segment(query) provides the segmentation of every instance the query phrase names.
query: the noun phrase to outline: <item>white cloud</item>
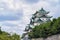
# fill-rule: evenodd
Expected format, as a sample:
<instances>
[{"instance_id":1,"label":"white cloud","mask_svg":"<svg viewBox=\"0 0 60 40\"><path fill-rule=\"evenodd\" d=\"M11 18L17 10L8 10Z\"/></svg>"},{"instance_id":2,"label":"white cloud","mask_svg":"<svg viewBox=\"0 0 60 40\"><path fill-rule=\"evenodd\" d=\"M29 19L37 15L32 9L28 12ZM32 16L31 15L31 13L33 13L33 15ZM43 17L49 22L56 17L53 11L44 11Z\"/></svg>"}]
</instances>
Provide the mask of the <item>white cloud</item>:
<instances>
[{"instance_id":1,"label":"white cloud","mask_svg":"<svg viewBox=\"0 0 60 40\"><path fill-rule=\"evenodd\" d=\"M25 26L28 24L33 13L35 13L37 9L37 11L40 10L41 7L43 7L45 10L50 11L50 14L49 15L51 15L55 17L54 15L56 15L56 13L58 13L59 11L58 10L59 10L59 7L60 7L58 1L59 2L59 0L40 0L37 3L31 4L27 2L27 3L25 3L22 0L0 0L0 4L3 4L0 6L0 13L1 11L4 12L4 11L6 12L6 13L2 13L3 15L14 15L15 17L16 15L20 18L21 17L21 15L19 15L20 12L22 10L23 13L22 13L23 15L22 18L17 21L16 19L15 21L3 21L3 22L0 22L0 25L2 25L2 27L4 31L6 29L7 32L9 30L10 32L13 32L13 31L19 33L23 32L23 30L24 30ZM12 28L12 27L8 26L5 25L5 22L7 24L9 23L9 24L15 25L15 27ZM7 11L9 11L7 14ZM4 24L3 26L2 24ZM8 13L11 12L11 13ZM55 5L55 4L57 4ZM17 14L18 13L18 15ZM11 29L13 29L11 30ZM6 10L6 11L5 11ZM18 15L19 15L19 16ZM59 15L60 16L60 15ZM17 25L17 26L16 25ZM15 30L16 29L16 30ZM20 30L20 31L19 31Z\"/></svg>"},{"instance_id":2,"label":"white cloud","mask_svg":"<svg viewBox=\"0 0 60 40\"><path fill-rule=\"evenodd\" d=\"M22 8L22 2L18 2L20 1L16 2L15 0L0 0L0 3L4 3L6 7L7 5L7 8L13 10L17 10Z\"/></svg>"}]
</instances>

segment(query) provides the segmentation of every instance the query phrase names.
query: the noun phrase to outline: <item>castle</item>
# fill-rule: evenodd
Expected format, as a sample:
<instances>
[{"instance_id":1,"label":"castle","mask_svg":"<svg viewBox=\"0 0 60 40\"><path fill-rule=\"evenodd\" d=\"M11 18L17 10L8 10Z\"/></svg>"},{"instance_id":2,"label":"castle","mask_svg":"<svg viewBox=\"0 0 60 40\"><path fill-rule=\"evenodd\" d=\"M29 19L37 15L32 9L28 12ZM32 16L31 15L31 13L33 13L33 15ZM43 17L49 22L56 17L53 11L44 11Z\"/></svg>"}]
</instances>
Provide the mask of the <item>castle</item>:
<instances>
[{"instance_id":1,"label":"castle","mask_svg":"<svg viewBox=\"0 0 60 40\"><path fill-rule=\"evenodd\" d=\"M30 40L28 34L28 32L32 31L32 28L34 28L34 26L39 25L43 23L49 22L51 17L53 16L46 15L50 12L45 11L42 7L41 10L35 12L35 14L33 14L30 20L30 23L26 26L25 31L26 33L23 34L24 38L23 36L23 40Z\"/></svg>"}]
</instances>

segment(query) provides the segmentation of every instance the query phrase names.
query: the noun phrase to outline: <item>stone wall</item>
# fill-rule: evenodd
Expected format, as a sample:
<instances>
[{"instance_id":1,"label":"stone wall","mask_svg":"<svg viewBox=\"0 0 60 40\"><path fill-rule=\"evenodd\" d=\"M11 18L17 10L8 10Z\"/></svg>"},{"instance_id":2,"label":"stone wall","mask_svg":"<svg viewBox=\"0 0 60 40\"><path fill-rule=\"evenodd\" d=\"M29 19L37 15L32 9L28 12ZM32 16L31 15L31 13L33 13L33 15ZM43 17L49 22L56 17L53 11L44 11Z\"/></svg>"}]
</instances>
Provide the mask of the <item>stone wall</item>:
<instances>
[{"instance_id":1,"label":"stone wall","mask_svg":"<svg viewBox=\"0 0 60 40\"><path fill-rule=\"evenodd\" d=\"M33 40L60 40L60 34L56 35L50 36L46 38L42 38L32 39Z\"/></svg>"}]
</instances>

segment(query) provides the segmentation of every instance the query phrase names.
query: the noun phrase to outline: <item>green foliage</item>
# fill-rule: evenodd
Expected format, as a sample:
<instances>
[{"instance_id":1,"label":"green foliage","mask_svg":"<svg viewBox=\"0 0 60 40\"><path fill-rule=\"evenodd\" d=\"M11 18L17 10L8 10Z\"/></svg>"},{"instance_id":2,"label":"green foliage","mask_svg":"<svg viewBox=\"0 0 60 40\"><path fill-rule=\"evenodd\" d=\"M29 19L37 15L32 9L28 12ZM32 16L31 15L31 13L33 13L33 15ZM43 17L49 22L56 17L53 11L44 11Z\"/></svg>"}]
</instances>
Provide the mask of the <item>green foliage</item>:
<instances>
[{"instance_id":1,"label":"green foliage","mask_svg":"<svg viewBox=\"0 0 60 40\"><path fill-rule=\"evenodd\" d=\"M60 34L60 17L57 19L54 18L53 21L52 21L45 23L38 25L40 26L34 26L36 27L31 30L33 31L29 33L29 37L34 38L38 38L43 37L44 38L52 35L59 34Z\"/></svg>"},{"instance_id":2,"label":"green foliage","mask_svg":"<svg viewBox=\"0 0 60 40\"><path fill-rule=\"evenodd\" d=\"M13 40L20 40L20 36L16 34L13 34L12 37Z\"/></svg>"},{"instance_id":3,"label":"green foliage","mask_svg":"<svg viewBox=\"0 0 60 40\"><path fill-rule=\"evenodd\" d=\"M0 33L0 40L20 40L20 36L16 34L14 34L10 35L9 33L2 31L1 32L3 33Z\"/></svg>"}]
</instances>

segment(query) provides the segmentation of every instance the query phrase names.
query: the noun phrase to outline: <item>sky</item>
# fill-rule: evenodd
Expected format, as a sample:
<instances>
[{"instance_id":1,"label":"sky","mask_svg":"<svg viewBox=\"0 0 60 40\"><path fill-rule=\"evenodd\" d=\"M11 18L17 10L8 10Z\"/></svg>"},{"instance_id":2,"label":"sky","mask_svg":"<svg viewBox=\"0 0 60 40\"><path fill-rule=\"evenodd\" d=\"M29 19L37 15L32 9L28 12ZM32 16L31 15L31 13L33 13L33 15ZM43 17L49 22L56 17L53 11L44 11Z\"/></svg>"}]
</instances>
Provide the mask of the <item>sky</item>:
<instances>
[{"instance_id":1,"label":"sky","mask_svg":"<svg viewBox=\"0 0 60 40\"><path fill-rule=\"evenodd\" d=\"M24 31L25 27L28 25L26 24L29 24L30 19L32 15L33 14L37 11L41 9L43 7L45 10L50 12L49 15L52 16L54 17L52 18L56 18L60 16L60 0L0 0L0 26L2 30L10 33L16 33L21 35Z\"/></svg>"}]
</instances>

